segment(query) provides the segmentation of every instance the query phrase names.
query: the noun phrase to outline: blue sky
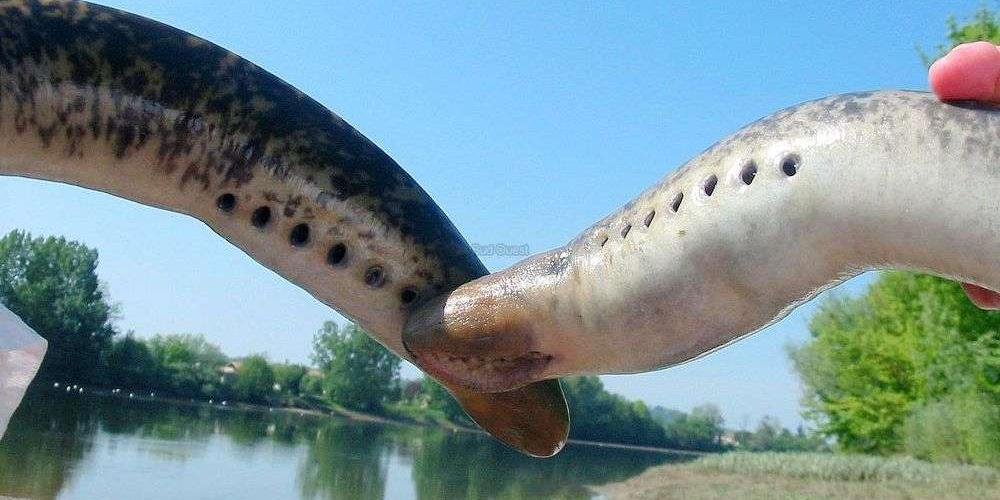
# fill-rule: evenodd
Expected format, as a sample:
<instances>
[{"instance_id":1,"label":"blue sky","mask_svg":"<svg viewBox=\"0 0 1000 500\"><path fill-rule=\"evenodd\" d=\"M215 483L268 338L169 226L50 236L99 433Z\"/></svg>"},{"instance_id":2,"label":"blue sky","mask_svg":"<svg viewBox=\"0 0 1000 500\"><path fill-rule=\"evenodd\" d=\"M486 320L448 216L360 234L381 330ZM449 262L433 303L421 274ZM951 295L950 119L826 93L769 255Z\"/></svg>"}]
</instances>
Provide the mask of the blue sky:
<instances>
[{"instance_id":1,"label":"blue sky","mask_svg":"<svg viewBox=\"0 0 1000 500\"><path fill-rule=\"evenodd\" d=\"M157 19L209 39L261 65L330 107L388 152L437 200L471 243L528 245L533 253L559 246L725 135L762 116L798 102L840 92L886 88L927 89L926 72L914 47L930 49L943 42L947 16L968 17L981 2L693 2L688 6L635 2L607 5L578 2L386 3L174 0L170 2L113 1L104 3ZM233 356L265 351L272 360L307 361L311 336L325 319L342 319L302 291L257 264L194 220L81 189L22 179L0 178L0 233L19 227L40 235L64 235L100 250L100 274L121 310L120 327L146 337L161 332L201 332ZM785 355L785 345L803 341L814 302L798 309L789 318L743 342L686 365L649 374L603 377L608 388L629 397L686 410L705 401L718 403L731 426L753 425L765 413L798 425L800 388ZM514 258L482 257L493 271L510 265ZM864 287L865 277L838 288L837 293L856 293Z\"/></svg>"}]
</instances>

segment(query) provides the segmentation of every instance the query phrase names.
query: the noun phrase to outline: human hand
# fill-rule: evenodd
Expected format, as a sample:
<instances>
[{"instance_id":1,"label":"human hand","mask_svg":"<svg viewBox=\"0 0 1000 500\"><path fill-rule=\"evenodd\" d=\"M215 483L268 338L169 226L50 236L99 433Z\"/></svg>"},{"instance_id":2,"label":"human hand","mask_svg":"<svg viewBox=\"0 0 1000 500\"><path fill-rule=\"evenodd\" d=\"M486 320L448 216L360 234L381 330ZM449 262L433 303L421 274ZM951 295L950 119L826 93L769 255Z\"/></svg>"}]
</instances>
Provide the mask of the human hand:
<instances>
[{"instance_id":1,"label":"human hand","mask_svg":"<svg viewBox=\"0 0 1000 500\"><path fill-rule=\"evenodd\" d=\"M973 100L1000 104L1000 48L988 42L974 42L960 45L951 50L947 55L938 60L930 67L929 74L930 85L936 95L942 100ZM967 283L963 283L963 287L972 302L981 308L991 310L1000 310L1000 293Z\"/></svg>"}]
</instances>

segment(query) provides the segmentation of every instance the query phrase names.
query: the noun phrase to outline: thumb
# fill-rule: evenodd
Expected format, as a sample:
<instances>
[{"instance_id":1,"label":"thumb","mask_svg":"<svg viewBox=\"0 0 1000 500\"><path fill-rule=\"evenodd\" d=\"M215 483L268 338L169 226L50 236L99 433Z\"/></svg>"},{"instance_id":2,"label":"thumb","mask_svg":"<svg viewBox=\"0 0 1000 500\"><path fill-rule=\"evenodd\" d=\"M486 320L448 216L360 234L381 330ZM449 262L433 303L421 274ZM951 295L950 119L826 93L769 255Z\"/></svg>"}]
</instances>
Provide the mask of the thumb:
<instances>
[{"instance_id":1,"label":"thumb","mask_svg":"<svg viewBox=\"0 0 1000 500\"><path fill-rule=\"evenodd\" d=\"M958 45L946 55L933 63L929 71L930 87L941 100L973 100L991 102L1000 102L1000 49L989 42L977 42Z\"/></svg>"},{"instance_id":2,"label":"thumb","mask_svg":"<svg viewBox=\"0 0 1000 500\"><path fill-rule=\"evenodd\" d=\"M938 97L943 100L973 100L1000 103L1000 49L989 42L974 42L960 45L951 50L948 54L933 63L929 71L930 86ZM963 287L970 300L979 308L991 310L1000 310L1000 294L991 290L963 282Z\"/></svg>"},{"instance_id":3,"label":"thumb","mask_svg":"<svg viewBox=\"0 0 1000 500\"><path fill-rule=\"evenodd\" d=\"M962 283L963 288L970 299L975 305L983 309L990 310L1000 310L1000 294L991 290L967 283Z\"/></svg>"}]
</instances>

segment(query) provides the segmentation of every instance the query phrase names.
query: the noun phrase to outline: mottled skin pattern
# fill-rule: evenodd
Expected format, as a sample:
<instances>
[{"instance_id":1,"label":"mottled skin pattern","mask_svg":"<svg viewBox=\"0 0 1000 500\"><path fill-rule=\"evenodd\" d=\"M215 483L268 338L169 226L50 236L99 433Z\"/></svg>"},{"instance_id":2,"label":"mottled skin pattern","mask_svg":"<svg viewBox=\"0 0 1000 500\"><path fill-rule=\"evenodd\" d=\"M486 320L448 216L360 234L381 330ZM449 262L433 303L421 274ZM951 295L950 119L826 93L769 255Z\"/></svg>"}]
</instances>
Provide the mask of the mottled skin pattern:
<instances>
[{"instance_id":1,"label":"mottled skin pattern","mask_svg":"<svg viewBox=\"0 0 1000 500\"><path fill-rule=\"evenodd\" d=\"M414 311L403 338L407 346L436 377L481 390L505 390L537 380L574 374L642 372L686 362L765 327L821 291L865 270L891 267L920 270L1000 291L1000 111L993 107L964 103L940 103L931 93L882 91L834 96L793 107L752 124L703 152L677 171L564 246L462 286Z\"/></svg>"},{"instance_id":2,"label":"mottled skin pattern","mask_svg":"<svg viewBox=\"0 0 1000 500\"><path fill-rule=\"evenodd\" d=\"M86 142L104 142L118 161L149 150L156 158L155 170L172 176L178 190L238 191L259 176L304 184L287 192L266 192L246 203L267 203L285 218L307 222L315 218L315 210L349 205L354 213L344 213L337 226L338 236L362 246L379 236L403 240L417 263L386 277L389 282L417 281L428 294L487 273L444 214L423 191L392 159L333 113L284 82L222 48L167 26L91 5L59 2L45 3L3 2L0 23L0 66L3 70L4 98L13 101L15 132L35 134L45 147L52 147L56 137L64 154L86 160ZM55 116L40 117L32 95L48 85L54 87L55 99L65 103Z\"/></svg>"},{"instance_id":3,"label":"mottled skin pattern","mask_svg":"<svg viewBox=\"0 0 1000 500\"><path fill-rule=\"evenodd\" d=\"M339 117L293 87L247 61L205 40L153 21L105 7L79 2L0 1L0 173L71 183L194 216L254 258L354 320L394 352L406 356L401 340L402 326L414 306L488 272L439 207L391 158ZM483 395L452 388L474 419L505 442L535 455L551 455L564 443L569 422L557 381L506 394Z\"/></svg>"}]
</instances>

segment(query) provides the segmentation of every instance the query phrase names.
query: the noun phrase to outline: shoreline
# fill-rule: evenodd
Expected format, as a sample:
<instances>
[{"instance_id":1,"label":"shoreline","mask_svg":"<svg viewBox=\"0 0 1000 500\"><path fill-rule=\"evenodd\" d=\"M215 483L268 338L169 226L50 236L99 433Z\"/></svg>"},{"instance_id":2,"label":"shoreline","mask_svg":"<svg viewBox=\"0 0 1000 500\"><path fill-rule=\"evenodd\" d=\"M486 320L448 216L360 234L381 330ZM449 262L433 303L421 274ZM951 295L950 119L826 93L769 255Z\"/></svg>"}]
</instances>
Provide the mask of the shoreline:
<instances>
[{"instance_id":1,"label":"shoreline","mask_svg":"<svg viewBox=\"0 0 1000 500\"><path fill-rule=\"evenodd\" d=\"M147 402L162 402L177 405L207 407L219 410L237 410L266 413L281 412L330 418L341 418L353 421L407 427L436 428L458 432L474 433L489 436L484 430L449 423L435 422L431 423L393 418L340 408L323 410L288 406L270 406L241 402L209 402L204 400L179 398L170 396L149 396L156 392L144 393L127 392L113 393L111 389L103 388L85 388L84 392L65 391L65 394L90 395L105 398L114 398ZM573 439L569 439L566 444L664 454L697 457L713 454L706 452L616 443ZM63 385L55 387L49 384L46 388L64 394Z\"/></svg>"}]
</instances>

